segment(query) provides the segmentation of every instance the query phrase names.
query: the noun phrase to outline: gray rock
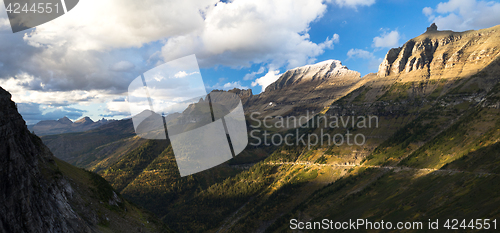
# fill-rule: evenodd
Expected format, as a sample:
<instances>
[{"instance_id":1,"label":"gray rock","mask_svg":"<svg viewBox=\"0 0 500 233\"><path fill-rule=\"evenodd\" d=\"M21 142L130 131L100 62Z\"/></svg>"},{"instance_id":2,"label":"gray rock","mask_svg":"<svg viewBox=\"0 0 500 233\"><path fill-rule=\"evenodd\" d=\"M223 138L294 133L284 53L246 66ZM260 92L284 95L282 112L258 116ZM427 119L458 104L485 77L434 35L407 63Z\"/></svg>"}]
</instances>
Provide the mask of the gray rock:
<instances>
[{"instance_id":1,"label":"gray rock","mask_svg":"<svg viewBox=\"0 0 500 233\"><path fill-rule=\"evenodd\" d=\"M431 32L439 30L438 29L437 25L434 23L429 27L427 27L427 31L425 32Z\"/></svg>"},{"instance_id":2,"label":"gray rock","mask_svg":"<svg viewBox=\"0 0 500 233\"><path fill-rule=\"evenodd\" d=\"M73 194L73 190L68 181L57 172L56 165L52 155L48 149L39 138L29 132L22 117L18 112L16 104L10 100L12 95L0 87L0 222L0 232L38 232L42 233L61 232L93 232L89 224L79 218L70 205L69 200Z\"/></svg>"}]
</instances>

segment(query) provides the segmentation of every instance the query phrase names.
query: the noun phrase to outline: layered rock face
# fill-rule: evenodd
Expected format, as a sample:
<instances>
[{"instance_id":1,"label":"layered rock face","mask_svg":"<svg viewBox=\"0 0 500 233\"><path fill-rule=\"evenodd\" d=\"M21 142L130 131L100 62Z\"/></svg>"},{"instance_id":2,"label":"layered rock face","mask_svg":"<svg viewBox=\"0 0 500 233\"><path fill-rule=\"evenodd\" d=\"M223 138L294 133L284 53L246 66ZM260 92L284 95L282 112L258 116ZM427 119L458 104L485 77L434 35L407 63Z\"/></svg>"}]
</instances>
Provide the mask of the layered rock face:
<instances>
[{"instance_id":1,"label":"layered rock face","mask_svg":"<svg viewBox=\"0 0 500 233\"><path fill-rule=\"evenodd\" d=\"M92 232L91 228L77 216L70 206L68 200L73 194L73 190L66 179L53 180L47 179L53 175L51 171L55 164L50 151L42 144L41 140L28 131L24 121L18 112L15 103L10 100L11 95L0 87L0 207L0 217L1 221L0 232Z\"/></svg>"},{"instance_id":2,"label":"layered rock face","mask_svg":"<svg viewBox=\"0 0 500 233\"><path fill-rule=\"evenodd\" d=\"M341 101L335 102L326 114L339 115L373 115L390 118L408 117L413 118L419 116L427 106L432 105L441 107L462 105L479 105L497 108L500 102L494 98L488 100L488 96L500 79L500 26L474 31L459 32L445 31L438 31L436 25L431 25L425 33L405 43L402 47L391 49L387 54L376 75L363 76L364 86L352 92Z\"/></svg>"},{"instance_id":3,"label":"layered rock face","mask_svg":"<svg viewBox=\"0 0 500 233\"><path fill-rule=\"evenodd\" d=\"M399 48L390 49L379 68L378 75L380 77L405 74L405 79L415 79L430 78L433 76L443 78L458 78L467 76L476 73L494 60L500 56L500 25L492 28L475 31L458 32L446 31L437 31L437 27L430 27L427 32L409 41Z\"/></svg>"}]
</instances>

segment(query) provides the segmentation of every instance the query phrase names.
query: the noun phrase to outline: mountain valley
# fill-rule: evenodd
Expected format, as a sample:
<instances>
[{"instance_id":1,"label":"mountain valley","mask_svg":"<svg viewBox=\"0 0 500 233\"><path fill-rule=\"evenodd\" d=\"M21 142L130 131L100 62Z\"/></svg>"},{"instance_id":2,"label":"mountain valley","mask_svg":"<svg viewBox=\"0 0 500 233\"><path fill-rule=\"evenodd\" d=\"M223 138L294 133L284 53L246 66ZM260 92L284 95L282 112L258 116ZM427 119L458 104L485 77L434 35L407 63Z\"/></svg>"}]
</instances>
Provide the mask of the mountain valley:
<instances>
[{"instance_id":1,"label":"mountain valley","mask_svg":"<svg viewBox=\"0 0 500 233\"><path fill-rule=\"evenodd\" d=\"M252 145L257 139L249 137L250 143L240 155L216 167L190 176L180 177L170 140L146 140L137 136L131 119L113 121L85 131L41 136L43 144L39 146L45 155L38 166L46 166L51 176L60 177L54 180L47 179L57 192L64 193L65 185L70 184L74 192L96 174L83 178L87 172L71 165L94 171L111 184L114 193L125 205L103 210L102 206L109 202L108 193L104 204L82 197L77 203L91 202L91 207L106 211L104 215L92 212L84 207L73 207L96 218L85 221L73 220L92 229L97 224L111 228L123 220L118 220L126 211L134 228L141 227L148 215L139 208L129 204L126 199L158 216L164 223L177 232L297 232L290 228L290 219L306 221L365 219L372 221L417 221L426 224L429 219L500 219L500 189L498 180L500 168L500 25L491 28L461 32L431 30L405 43L402 47L389 50L378 71L363 77L334 60L330 60L289 70L260 94L254 95L251 90L229 89L242 99L249 132L256 130L282 136L293 134L290 141L296 141L299 135L345 135L351 133L363 136L365 143L350 145L336 141L311 145ZM377 124L370 127L323 127L320 123L310 127L286 128L257 126L258 121L274 123L287 116L302 116L312 114L304 122L323 122L330 116L344 117L377 116ZM36 137L23 129L22 134L36 142ZM152 232L163 227L159 224L148 228ZM52 159L44 143L58 159ZM74 223L57 223L63 226L74 226ZM260 113L255 120L251 115L256 112Z\"/></svg>"}]
</instances>

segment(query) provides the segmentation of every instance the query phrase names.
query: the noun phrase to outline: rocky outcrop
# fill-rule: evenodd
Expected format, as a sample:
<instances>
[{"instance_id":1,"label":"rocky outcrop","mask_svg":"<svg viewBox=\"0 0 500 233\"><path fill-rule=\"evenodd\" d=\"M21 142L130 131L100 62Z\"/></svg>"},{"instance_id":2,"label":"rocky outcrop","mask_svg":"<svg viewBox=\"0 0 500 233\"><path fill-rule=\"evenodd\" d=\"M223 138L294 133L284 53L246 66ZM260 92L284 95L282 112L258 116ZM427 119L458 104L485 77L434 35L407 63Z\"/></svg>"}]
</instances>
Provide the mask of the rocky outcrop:
<instances>
[{"instance_id":1,"label":"rocky outcrop","mask_svg":"<svg viewBox=\"0 0 500 233\"><path fill-rule=\"evenodd\" d=\"M387 54L384 60L379 67L378 76L383 77L394 75L407 74L406 78L414 78L418 79L427 78L434 74L443 78L450 78L463 77L474 74L481 68L487 65L500 55L500 44L497 43L500 38L500 26L476 31L459 32L445 31L437 31L437 27L434 23L426 33L409 41L399 48L391 49Z\"/></svg>"},{"instance_id":2,"label":"rocky outcrop","mask_svg":"<svg viewBox=\"0 0 500 233\"><path fill-rule=\"evenodd\" d=\"M0 88L0 175L0 217L1 221L0 232L92 232L91 227L85 222L72 210L68 200L73 194L73 190L66 179L47 179L54 175L51 169L55 164L50 151L42 144L40 139L29 132L22 117L17 111L15 103L10 100L11 94Z\"/></svg>"},{"instance_id":3,"label":"rocky outcrop","mask_svg":"<svg viewBox=\"0 0 500 233\"><path fill-rule=\"evenodd\" d=\"M223 99L231 96L233 95L229 95L219 94L222 93L228 92L234 94L240 98L243 105L247 105L246 104L251 97L253 97L253 94L251 89L244 89L234 88L234 89L226 91L222 90L218 90L216 89L214 90L210 93L212 97L217 102L224 102L228 101L230 102L235 100L225 100Z\"/></svg>"},{"instance_id":4,"label":"rocky outcrop","mask_svg":"<svg viewBox=\"0 0 500 233\"><path fill-rule=\"evenodd\" d=\"M246 99L252 97L253 95L252 90L250 89L242 89L234 88L234 89L227 91L233 93L237 95L242 99Z\"/></svg>"},{"instance_id":5,"label":"rocky outcrop","mask_svg":"<svg viewBox=\"0 0 500 233\"><path fill-rule=\"evenodd\" d=\"M434 23L429 27L428 27L426 32L431 32L438 31L438 28L436 24Z\"/></svg>"}]
</instances>

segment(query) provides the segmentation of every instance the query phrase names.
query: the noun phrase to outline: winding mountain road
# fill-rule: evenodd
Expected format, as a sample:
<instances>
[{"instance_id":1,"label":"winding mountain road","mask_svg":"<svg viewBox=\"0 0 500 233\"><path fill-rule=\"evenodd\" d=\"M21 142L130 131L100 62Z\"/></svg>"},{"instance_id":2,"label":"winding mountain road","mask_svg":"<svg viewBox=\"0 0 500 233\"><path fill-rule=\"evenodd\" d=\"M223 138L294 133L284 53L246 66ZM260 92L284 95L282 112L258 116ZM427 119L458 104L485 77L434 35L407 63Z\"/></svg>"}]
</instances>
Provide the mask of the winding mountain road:
<instances>
[{"instance_id":1,"label":"winding mountain road","mask_svg":"<svg viewBox=\"0 0 500 233\"><path fill-rule=\"evenodd\" d=\"M401 166L382 166L374 165L352 164L322 164L310 162L302 161L297 162L268 162L263 164L270 165L300 165L307 166L328 167L326 166L335 167L359 167L374 168L394 170L395 172L415 170L414 171L436 172L440 172L452 174L463 173L468 174L472 174L489 176L492 175L497 176L500 174L493 173L477 172L463 171L447 169L420 168L416 168Z\"/></svg>"}]
</instances>

